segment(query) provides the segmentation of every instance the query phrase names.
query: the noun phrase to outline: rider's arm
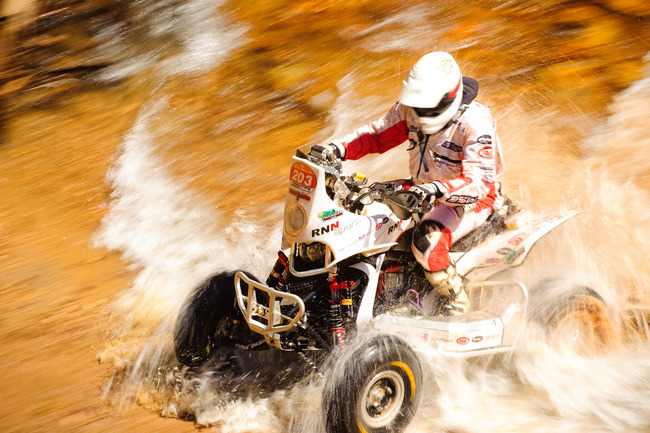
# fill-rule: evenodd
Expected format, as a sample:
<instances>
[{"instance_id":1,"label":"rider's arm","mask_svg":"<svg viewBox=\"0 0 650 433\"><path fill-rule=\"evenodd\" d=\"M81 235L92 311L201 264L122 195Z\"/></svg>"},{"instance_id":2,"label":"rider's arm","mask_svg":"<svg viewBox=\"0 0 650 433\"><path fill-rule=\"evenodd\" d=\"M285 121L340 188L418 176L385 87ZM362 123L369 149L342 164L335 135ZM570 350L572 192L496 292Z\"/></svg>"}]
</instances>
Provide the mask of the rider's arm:
<instances>
[{"instance_id":1,"label":"rider's arm","mask_svg":"<svg viewBox=\"0 0 650 433\"><path fill-rule=\"evenodd\" d=\"M383 153L405 142L408 138L408 128L405 117L405 108L397 102L385 116L358 129L347 135L340 140L334 140L333 143L342 151L343 160L355 160L371 153Z\"/></svg>"}]
</instances>

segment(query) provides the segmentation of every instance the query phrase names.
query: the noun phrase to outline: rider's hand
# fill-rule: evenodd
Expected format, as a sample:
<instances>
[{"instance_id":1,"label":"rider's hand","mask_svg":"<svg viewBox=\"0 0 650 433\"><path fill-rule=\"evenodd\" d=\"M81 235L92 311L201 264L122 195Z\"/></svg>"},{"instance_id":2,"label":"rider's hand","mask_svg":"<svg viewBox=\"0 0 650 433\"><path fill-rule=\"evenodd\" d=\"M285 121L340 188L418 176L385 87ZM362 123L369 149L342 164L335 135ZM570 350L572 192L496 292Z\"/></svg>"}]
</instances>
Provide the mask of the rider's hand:
<instances>
[{"instance_id":1,"label":"rider's hand","mask_svg":"<svg viewBox=\"0 0 650 433\"><path fill-rule=\"evenodd\" d=\"M333 143L323 145L319 144L314 145L310 148L309 155L316 157L320 159L329 159L327 160L341 159L341 152L338 146Z\"/></svg>"},{"instance_id":2,"label":"rider's hand","mask_svg":"<svg viewBox=\"0 0 650 433\"><path fill-rule=\"evenodd\" d=\"M432 203L435 199L439 198L443 195L439 187L434 183L428 183L426 184L419 184L411 186L410 191L416 192L419 196L419 200L421 204L425 204Z\"/></svg>"}]
</instances>

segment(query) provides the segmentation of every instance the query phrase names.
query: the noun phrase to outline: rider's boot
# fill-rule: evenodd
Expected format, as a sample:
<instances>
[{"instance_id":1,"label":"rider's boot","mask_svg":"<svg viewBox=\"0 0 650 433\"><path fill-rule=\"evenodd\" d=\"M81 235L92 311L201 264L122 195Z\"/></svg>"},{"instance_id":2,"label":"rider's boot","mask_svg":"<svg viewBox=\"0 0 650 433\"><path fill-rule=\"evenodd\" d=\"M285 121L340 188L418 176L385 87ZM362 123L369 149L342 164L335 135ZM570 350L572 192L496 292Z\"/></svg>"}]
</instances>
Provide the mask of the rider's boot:
<instances>
[{"instance_id":1,"label":"rider's boot","mask_svg":"<svg viewBox=\"0 0 650 433\"><path fill-rule=\"evenodd\" d=\"M466 313L469 309L469 299L463 285L462 278L457 273L453 262L446 269L439 271L425 271L426 277L443 299L444 303L442 310L443 316L453 316Z\"/></svg>"},{"instance_id":2,"label":"rider's boot","mask_svg":"<svg viewBox=\"0 0 650 433\"><path fill-rule=\"evenodd\" d=\"M446 298L443 307L442 316L453 316L465 314L469 311L469 299L467 294L465 290L461 287L460 291L456 293L452 296Z\"/></svg>"}]
</instances>

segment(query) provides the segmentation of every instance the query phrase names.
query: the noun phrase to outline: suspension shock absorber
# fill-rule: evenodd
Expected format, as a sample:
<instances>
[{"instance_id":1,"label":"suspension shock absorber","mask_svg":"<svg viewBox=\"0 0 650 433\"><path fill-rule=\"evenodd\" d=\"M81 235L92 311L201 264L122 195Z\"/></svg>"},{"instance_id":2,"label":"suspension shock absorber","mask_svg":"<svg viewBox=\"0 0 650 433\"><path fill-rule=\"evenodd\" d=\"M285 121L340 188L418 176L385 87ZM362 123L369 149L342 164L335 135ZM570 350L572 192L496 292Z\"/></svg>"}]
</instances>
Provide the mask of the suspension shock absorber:
<instances>
[{"instance_id":1,"label":"suspension shock absorber","mask_svg":"<svg viewBox=\"0 0 650 433\"><path fill-rule=\"evenodd\" d=\"M332 334L333 342L334 346L337 346L341 348L345 348L345 341L346 333L344 325L344 319L341 307L341 302L339 290L341 285L337 280L337 276L335 275L330 278L330 291L331 295L330 300L330 327Z\"/></svg>"},{"instance_id":2,"label":"suspension shock absorber","mask_svg":"<svg viewBox=\"0 0 650 433\"><path fill-rule=\"evenodd\" d=\"M286 283L286 279L288 271L288 258L282 251L278 251L278 258L275 264L266 281L266 285L270 287L275 288L279 290L285 287Z\"/></svg>"},{"instance_id":3,"label":"suspension shock absorber","mask_svg":"<svg viewBox=\"0 0 650 433\"><path fill-rule=\"evenodd\" d=\"M349 324L354 317L353 305L351 293L351 290L354 284L354 281L342 281L340 284L339 290L342 315L345 323L345 328L349 330Z\"/></svg>"}]
</instances>

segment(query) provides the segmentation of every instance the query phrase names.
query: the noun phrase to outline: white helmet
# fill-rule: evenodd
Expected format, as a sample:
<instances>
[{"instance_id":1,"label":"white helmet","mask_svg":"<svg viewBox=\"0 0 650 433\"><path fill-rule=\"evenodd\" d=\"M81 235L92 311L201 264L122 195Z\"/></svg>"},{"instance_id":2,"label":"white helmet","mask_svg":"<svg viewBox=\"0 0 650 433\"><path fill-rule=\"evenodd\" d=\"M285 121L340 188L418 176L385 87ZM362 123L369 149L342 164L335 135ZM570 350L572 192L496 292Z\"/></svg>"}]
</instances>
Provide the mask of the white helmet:
<instances>
[{"instance_id":1,"label":"white helmet","mask_svg":"<svg viewBox=\"0 0 650 433\"><path fill-rule=\"evenodd\" d=\"M459 67L451 55L445 52L432 52L421 58L413 67L404 81L399 100L402 104L411 107L418 119L420 129L426 134L435 134L445 127L452 119L457 112L461 104L463 90L462 77Z\"/></svg>"}]
</instances>

